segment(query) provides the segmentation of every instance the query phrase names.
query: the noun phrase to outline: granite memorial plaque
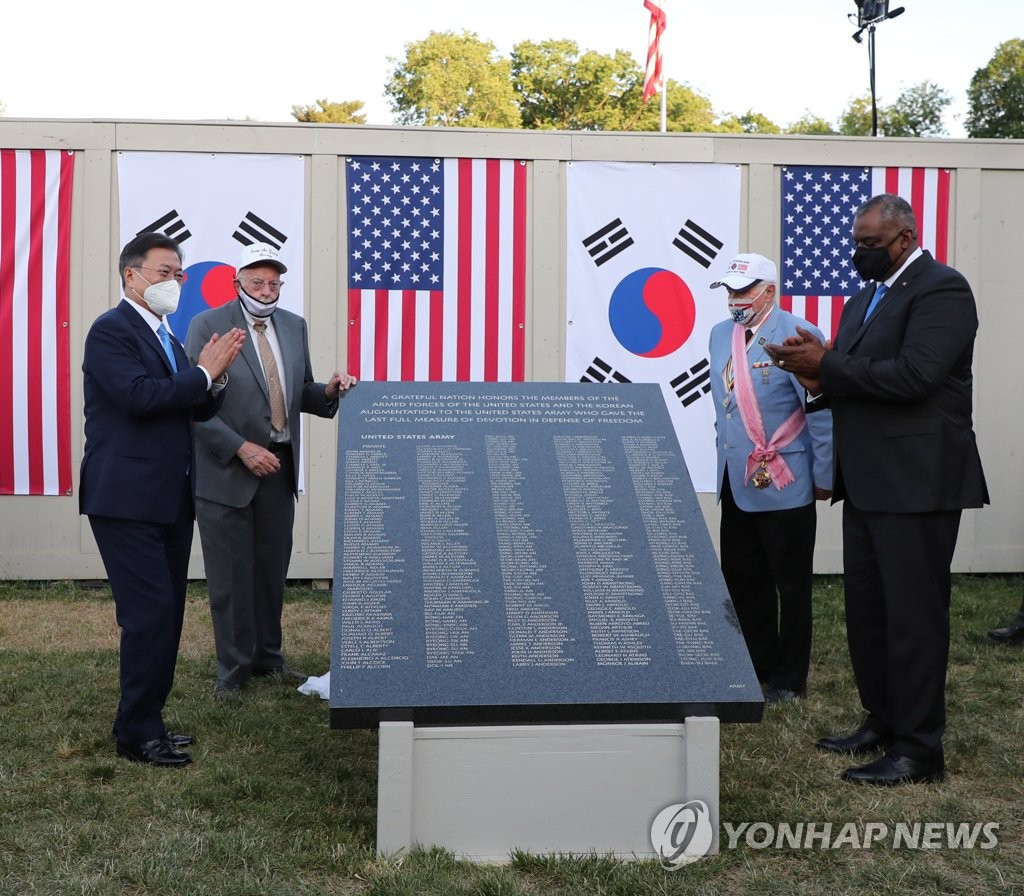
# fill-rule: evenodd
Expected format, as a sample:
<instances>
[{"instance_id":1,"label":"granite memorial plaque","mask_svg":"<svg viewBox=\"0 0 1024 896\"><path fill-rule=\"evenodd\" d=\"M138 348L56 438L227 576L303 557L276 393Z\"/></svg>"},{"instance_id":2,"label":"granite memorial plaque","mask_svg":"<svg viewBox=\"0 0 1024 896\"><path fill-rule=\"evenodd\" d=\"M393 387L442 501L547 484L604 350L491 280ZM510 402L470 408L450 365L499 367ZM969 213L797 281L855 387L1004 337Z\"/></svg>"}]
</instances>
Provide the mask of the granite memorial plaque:
<instances>
[{"instance_id":1,"label":"granite memorial plaque","mask_svg":"<svg viewBox=\"0 0 1024 896\"><path fill-rule=\"evenodd\" d=\"M381 721L472 724L680 721L687 715L714 715L725 721L757 721L763 709L762 695L658 385L385 383L363 382L340 405L330 708L332 728L374 727Z\"/></svg>"}]
</instances>

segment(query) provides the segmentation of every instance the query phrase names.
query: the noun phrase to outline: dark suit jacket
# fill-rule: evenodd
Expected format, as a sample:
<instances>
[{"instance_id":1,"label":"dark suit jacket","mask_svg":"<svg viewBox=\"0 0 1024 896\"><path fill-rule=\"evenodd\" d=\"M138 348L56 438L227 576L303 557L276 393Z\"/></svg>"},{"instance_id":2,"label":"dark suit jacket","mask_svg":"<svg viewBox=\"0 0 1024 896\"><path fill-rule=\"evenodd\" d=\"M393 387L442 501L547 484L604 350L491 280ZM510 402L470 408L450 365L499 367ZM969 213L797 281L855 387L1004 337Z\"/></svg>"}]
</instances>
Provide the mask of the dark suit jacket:
<instances>
[{"instance_id":1,"label":"dark suit jacket","mask_svg":"<svg viewBox=\"0 0 1024 896\"><path fill-rule=\"evenodd\" d=\"M915 513L954 510L987 504L988 495L972 425L972 354L978 320L974 298L968 283L956 270L938 263L926 252L902 273L866 324L863 318L874 291L873 285L851 298L844 309L832 351L825 354L821 366L821 385L834 415L834 501L847 498L860 510L872 512Z\"/></svg>"},{"instance_id":2,"label":"dark suit jacket","mask_svg":"<svg viewBox=\"0 0 1024 896\"><path fill-rule=\"evenodd\" d=\"M264 447L269 445L271 433L269 394L258 355L258 348L250 335L228 372L230 386L218 417L196 426L196 493L198 497L232 507L245 507L251 502L259 482L235 455L245 440ZM293 489L297 494L301 435L300 412L331 418L338 412L338 400L330 401L325 394L325 383L314 382L309 354L306 322L302 317L279 308L274 312L273 323L284 363L285 398L295 475ZM234 326L247 330L248 324L239 301L232 301L225 305L197 315L190 325L185 349L193 358L214 332L222 334Z\"/></svg>"},{"instance_id":3,"label":"dark suit jacket","mask_svg":"<svg viewBox=\"0 0 1024 896\"><path fill-rule=\"evenodd\" d=\"M174 345L179 373L174 374L158 337L125 299L119 305L97 318L87 335L83 359L84 387L85 446L81 468L80 511L85 514L169 524L177 519L184 490L184 478L192 463L191 423L193 419L207 419L216 413L222 396L211 397L203 371L190 365L181 345Z\"/></svg>"}]
</instances>

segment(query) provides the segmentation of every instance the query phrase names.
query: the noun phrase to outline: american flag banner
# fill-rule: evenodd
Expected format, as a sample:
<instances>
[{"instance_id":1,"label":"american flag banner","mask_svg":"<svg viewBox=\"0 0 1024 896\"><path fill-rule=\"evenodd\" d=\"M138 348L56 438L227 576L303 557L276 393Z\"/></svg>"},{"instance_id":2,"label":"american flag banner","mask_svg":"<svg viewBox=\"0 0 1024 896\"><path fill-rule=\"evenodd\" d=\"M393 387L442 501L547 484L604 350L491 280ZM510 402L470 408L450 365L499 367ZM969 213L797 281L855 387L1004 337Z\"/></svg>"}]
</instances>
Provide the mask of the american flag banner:
<instances>
[{"instance_id":1,"label":"american flag banner","mask_svg":"<svg viewBox=\"0 0 1024 896\"><path fill-rule=\"evenodd\" d=\"M402 157L354 157L347 160L349 371L363 380L440 381L523 381L525 377L526 252L527 169L524 161L489 159L441 159Z\"/></svg>"},{"instance_id":2,"label":"american flag banner","mask_svg":"<svg viewBox=\"0 0 1024 896\"><path fill-rule=\"evenodd\" d=\"M665 0L644 0L644 6L651 12L643 98L645 103L664 87L663 71L662 36L665 30L667 20L665 8Z\"/></svg>"},{"instance_id":3,"label":"american flag banner","mask_svg":"<svg viewBox=\"0 0 1024 896\"><path fill-rule=\"evenodd\" d=\"M879 193L894 193L909 201L916 214L920 244L940 262L947 263L950 231L950 204L952 173L949 169L892 167L784 166L781 171L781 201L780 306L811 322L834 339L845 302L864 285L852 263L854 247L852 236L854 213L863 202Z\"/></svg>"},{"instance_id":4,"label":"american flag banner","mask_svg":"<svg viewBox=\"0 0 1024 896\"><path fill-rule=\"evenodd\" d=\"M0 495L70 495L72 491L70 431L69 250L74 153L61 150L0 150Z\"/></svg>"}]
</instances>

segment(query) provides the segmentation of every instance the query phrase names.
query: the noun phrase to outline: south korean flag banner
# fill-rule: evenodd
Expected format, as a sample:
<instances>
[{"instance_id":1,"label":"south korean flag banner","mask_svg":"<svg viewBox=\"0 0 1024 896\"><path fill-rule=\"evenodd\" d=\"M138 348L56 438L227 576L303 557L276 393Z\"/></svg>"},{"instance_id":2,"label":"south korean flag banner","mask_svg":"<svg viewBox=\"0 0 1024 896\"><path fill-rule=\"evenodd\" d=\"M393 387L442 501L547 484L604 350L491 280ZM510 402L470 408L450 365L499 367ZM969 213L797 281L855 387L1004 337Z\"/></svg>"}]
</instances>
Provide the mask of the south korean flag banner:
<instances>
[{"instance_id":1,"label":"south korean flag banner","mask_svg":"<svg viewBox=\"0 0 1024 896\"><path fill-rule=\"evenodd\" d=\"M123 152L118 155L118 187L120 198L120 248L142 232L161 232L177 240L184 254L185 275L177 312L167 317L173 333L184 342L190 321L198 313L234 300L237 295L232 283L243 247L254 242L267 243L277 248L287 269L279 307L303 315L304 275L304 159L300 156L192 153Z\"/></svg>"},{"instance_id":2,"label":"south korean flag banner","mask_svg":"<svg viewBox=\"0 0 1024 896\"><path fill-rule=\"evenodd\" d=\"M300 156L192 153L123 152L118 155L118 180L120 224L120 249L141 232L161 232L177 240L183 252L184 277L177 311L166 318L173 333L183 343L185 339L193 316L237 299L233 282L243 247L257 241L275 246L287 268L278 306L303 316L304 276L304 159ZM305 493L304 464L300 457L299 493Z\"/></svg>"},{"instance_id":3,"label":"south korean flag banner","mask_svg":"<svg viewBox=\"0 0 1024 896\"><path fill-rule=\"evenodd\" d=\"M696 491L715 492L716 457L708 345L711 326L727 317L724 295L709 288L738 250L741 180L737 165L578 162L569 164L567 178L567 298L566 381L602 383L640 382L660 384Z\"/></svg>"}]
</instances>

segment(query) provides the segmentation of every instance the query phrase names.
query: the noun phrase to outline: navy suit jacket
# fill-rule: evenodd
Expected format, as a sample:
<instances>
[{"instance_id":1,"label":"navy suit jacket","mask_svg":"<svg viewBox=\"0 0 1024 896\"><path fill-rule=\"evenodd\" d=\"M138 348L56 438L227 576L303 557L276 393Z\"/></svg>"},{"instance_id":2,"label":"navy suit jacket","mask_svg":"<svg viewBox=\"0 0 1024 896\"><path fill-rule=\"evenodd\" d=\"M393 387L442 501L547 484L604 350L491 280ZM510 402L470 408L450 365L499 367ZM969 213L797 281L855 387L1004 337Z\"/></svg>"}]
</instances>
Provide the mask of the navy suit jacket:
<instances>
[{"instance_id":1,"label":"navy suit jacket","mask_svg":"<svg viewBox=\"0 0 1024 896\"><path fill-rule=\"evenodd\" d=\"M190 364L182 346L172 337L178 372L174 373L158 337L126 299L117 306L97 318L87 335L83 359L84 387L85 446L81 468L80 509L84 514L168 524L177 520L184 491L184 479L193 465L191 420L206 420L216 414L224 394L213 397L207 387L206 373Z\"/></svg>"},{"instance_id":2,"label":"navy suit jacket","mask_svg":"<svg viewBox=\"0 0 1024 896\"><path fill-rule=\"evenodd\" d=\"M823 356L820 375L822 389L833 412L835 465L834 502L847 497L861 511L900 513L951 511L988 503L988 495L972 424L972 355L978 321L973 293L963 275L924 253L901 273L870 318L864 317L874 292L873 284L851 298L844 309L832 350Z\"/></svg>"}]
</instances>

